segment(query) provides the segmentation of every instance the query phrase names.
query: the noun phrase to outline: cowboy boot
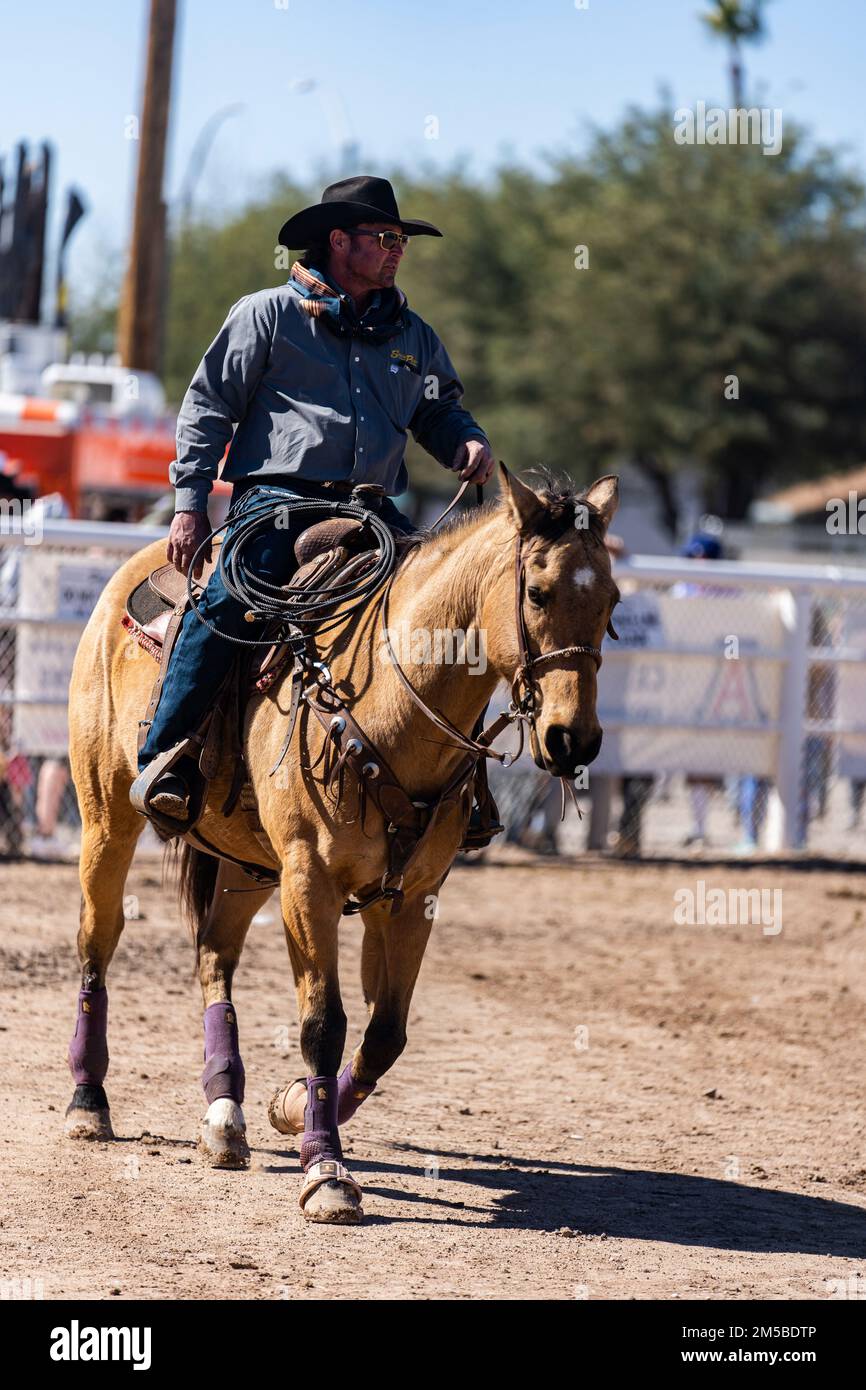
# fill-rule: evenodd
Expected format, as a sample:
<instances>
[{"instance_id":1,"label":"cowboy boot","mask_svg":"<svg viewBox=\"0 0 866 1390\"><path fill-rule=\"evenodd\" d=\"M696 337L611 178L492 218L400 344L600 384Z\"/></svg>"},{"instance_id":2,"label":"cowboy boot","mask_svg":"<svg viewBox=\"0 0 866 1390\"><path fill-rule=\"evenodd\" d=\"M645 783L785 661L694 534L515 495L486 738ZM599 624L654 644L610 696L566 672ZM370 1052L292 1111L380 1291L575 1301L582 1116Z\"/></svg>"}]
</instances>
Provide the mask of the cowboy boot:
<instances>
[{"instance_id":1,"label":"cowboy boot","mask_svg":"<svg viewBox=\"0 0 866 1390\"><path fill-rule=\"evenodd\" d=\"M150 798L150 805L159 812L178 820L187 820L189 812L189 790L184 779L171 770L157 780Z\"/></svg>"},{"instance_id":2,"label":"cowboy boot","mask_svg":"<svg viewBox=\"0 0 866 1390\"><path fill-rule=\"evenodd\" d=\"M157 779L150 797L150 805L163 814L182 821L188 819L192 780L196 773L196 764L188 755L184 755L171 769Z\"/></svg>"}]
</instances>

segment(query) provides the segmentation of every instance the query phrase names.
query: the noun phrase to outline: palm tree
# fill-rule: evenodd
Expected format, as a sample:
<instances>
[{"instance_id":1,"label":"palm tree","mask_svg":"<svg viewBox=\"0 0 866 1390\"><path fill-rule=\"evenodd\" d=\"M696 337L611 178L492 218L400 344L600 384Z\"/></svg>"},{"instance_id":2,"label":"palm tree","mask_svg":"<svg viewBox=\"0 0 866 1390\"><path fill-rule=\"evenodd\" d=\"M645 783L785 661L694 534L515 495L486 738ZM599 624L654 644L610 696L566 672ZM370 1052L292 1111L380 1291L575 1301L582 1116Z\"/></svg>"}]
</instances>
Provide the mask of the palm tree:
<instances>
[{"instance_id":1,"label":"palm tree","mask_svg":"<svg viewBox=\"0 0 866 1390\"><path fill-rule=\"evenodd\" d=\"M711 9L701 17L715 35L727 41L730 51L730 67L734 108L740 108L743 103L743 71L739 46L744 42L761 42L766 32L762 13L765 0L712 0Z\"/></svg>"}]
</instances>

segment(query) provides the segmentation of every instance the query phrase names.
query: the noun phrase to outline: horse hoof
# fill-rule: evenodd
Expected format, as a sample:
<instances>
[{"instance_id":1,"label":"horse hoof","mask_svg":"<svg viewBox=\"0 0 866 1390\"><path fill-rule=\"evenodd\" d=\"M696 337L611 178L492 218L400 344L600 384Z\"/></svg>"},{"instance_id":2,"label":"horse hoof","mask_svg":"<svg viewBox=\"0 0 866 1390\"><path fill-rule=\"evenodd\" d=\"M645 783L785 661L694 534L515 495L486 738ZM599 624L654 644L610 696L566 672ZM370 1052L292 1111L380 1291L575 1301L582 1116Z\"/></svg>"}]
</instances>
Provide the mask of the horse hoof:
<instances>
[{"instance_id":1,"label":"horse hoof","mask_svg":"<svg viewBox=\"0 0 866 1390\"><path fill-rule=\"evenodd\" d=\"M303 1133L305 1127L304 1114L307 1102L307 1085L305 1079L299 1079L287 1086L279 1089L270 1101L268 1109L268 1117L271 1124L279 1133L286 1135L294 1135Z\"/></svg>"},{"instance_id":2,"label":"horse hoof","mask_svg":"<svg viewBox=\"0 0 866 1390\"><path fill-rule=\"evenodd\" d=\"M115 1137L108 1109L93 1111L74 1109L70 1106L66 1113L64 1124L65 1137L76 1140L112 1141Z\"/></svg>"},{"instance_id":3,"label":"horse hoof","mask_svg":"<svg viewBox=\"0 0 866 1390\"><path fill-rule=\"evenodd\" d=\"M313 1222L350 1225L359 1224L363 1218L361 1189L341 1163L324 1160L311 1166L306 1173L300 1196L300 1203L306 1220Z\"/></svg>"},{"instance_id":4,"label":"horse hoof","mask_svg":"<svg viewBox=\"0 0 866 1390\"><path fill-rule=\"evenodd\" d=\"M108 1102L103 1086L79 1085L75 1090L72 1100L65 1113L64 1132L67 1138L78 1140L88 1140L104 1142L114 1140L115 1136L111 1122Z\"/></svg>"},{"instance_id":5,"label":"horse hoof","mask_svg":"<svg viewBox=\"0 0 866 1390\"><path fill-rule=\"evenodd\" d=\"M198 1152L209 1167L236 1169L246 1168L249 1162L250 1154L245 1135L245 1123L241 1107L235 1101L220 1098L210 1105L201 1125L198 1142Z\"/></svg>"},{"instance_id":6,"label":"horse hoof","mask_svg":"<svg viewBox=\"0 0 866 1390\"><path fill-rule=\"evenodd\" d=\"M303 1209L305 1219L312 1222L351 1225L358 1224L364 1219L360 1199L341 1183L334 1181L330 1181L321 1185L307 1200Z\"/></svg>"}]
</instances>

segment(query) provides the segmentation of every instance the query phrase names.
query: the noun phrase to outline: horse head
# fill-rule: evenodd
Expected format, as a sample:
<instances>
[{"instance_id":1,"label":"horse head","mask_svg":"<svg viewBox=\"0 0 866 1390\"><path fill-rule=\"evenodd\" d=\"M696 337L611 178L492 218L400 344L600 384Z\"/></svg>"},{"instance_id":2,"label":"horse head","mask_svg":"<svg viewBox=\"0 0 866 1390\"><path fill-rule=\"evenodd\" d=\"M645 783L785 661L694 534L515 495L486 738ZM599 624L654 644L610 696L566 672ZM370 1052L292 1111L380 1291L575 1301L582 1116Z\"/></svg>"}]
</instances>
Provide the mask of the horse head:
<instances>
[{"instance_id":1,"label":"horse head","mask_svg":"<svg viewBox=\"0 0 866 1390\"><path fill-rule=\"evenodd\" d=\"M548 478L541 492L532 490L500 465L505 515L515 541L517 566L507 566L505 576L496 586L495 646L504 678L515 681L515 695L529 715L530 747L536 764L557 777L571 777L598 757L603 734L597 716L597 671L601 661L600 648L606 630L614 636L610 617L620 595L612 578L605 536L618 504L618 480L605 475L583 491ZM515 619L515 589L527 648L521 652L520 618Z\"/></svg>"}]
</instances>

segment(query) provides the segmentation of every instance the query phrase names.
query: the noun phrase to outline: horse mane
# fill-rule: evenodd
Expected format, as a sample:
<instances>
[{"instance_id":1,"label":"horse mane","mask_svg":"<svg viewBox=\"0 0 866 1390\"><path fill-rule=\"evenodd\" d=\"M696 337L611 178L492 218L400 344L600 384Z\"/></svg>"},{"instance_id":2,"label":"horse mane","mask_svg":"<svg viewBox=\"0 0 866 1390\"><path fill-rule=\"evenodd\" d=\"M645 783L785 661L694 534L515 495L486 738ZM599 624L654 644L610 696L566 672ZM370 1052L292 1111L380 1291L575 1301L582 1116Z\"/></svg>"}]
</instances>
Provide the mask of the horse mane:
<instances>
[{"instance_id":1,"label":"horse mane","mask_svg":"<svg viewBox=\"0 0 866 1390\"><path fill-rule=\"evenodd\" d=\"M582 508L587 521L581 528L582 534L600 545L604 546L605 528L600 512L587 498L587 490L567 475L558 473L543 464L537 468L527 470L527 475L537 475L543 481L540 489L532 489L545 510L526 540L535 539L544 544L554 543L575 527L578 505ZM448 551L465 538L465 533L480 523L506 511L508 501L502 493L479 507L471 507L457 513L436 530L422 529L417 545L420 550L433 543Z\"/></svg>"}]
</instances>

